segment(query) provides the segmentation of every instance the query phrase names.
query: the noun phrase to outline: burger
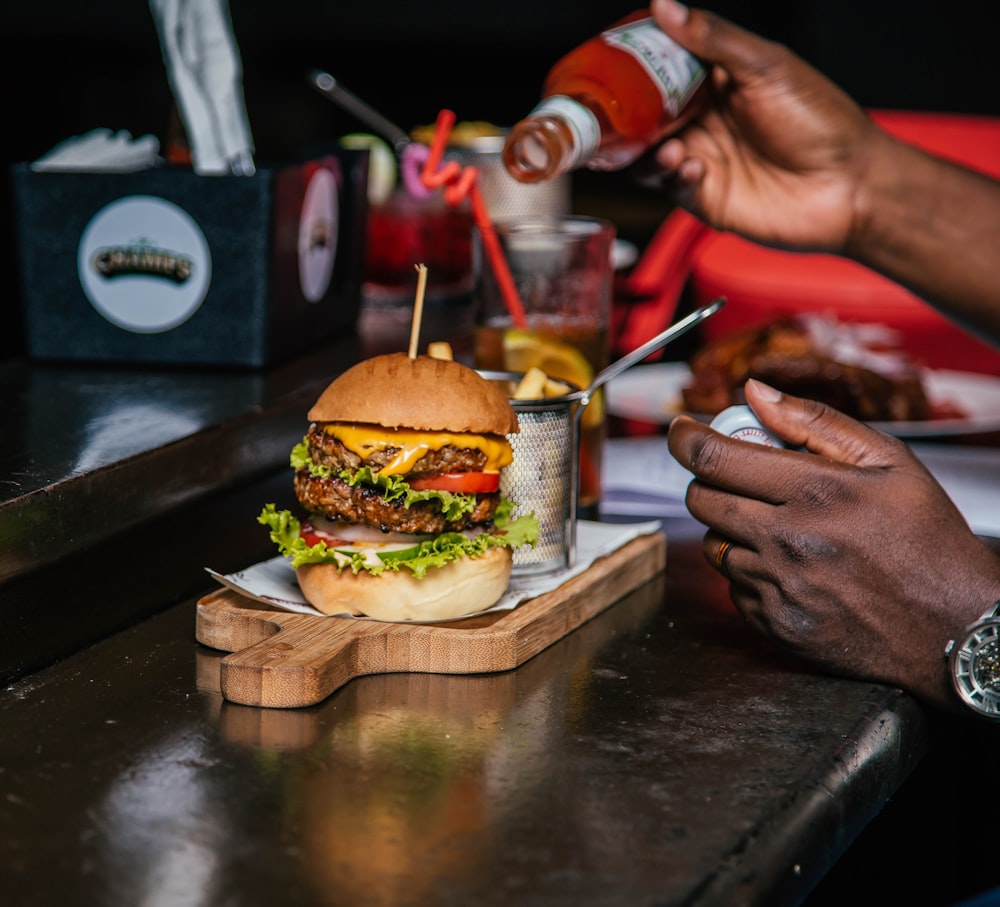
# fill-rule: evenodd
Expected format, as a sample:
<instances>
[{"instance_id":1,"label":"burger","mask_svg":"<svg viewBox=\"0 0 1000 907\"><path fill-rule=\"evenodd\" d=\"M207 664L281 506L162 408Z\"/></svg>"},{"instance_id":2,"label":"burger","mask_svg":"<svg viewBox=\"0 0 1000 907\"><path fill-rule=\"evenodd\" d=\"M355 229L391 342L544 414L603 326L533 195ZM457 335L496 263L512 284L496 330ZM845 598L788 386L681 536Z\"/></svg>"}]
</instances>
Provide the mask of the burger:
<instances>
[{"instance_id":1,"label":"burger","mask_svg":"<svg viewBox=\"0 0 1000 907\"><path fill-rule=\"evenodd\" d=\"M513 549L537 542L538 522L532 513L514 517L514 503L500 496L500 472L514 458L507 435L518 432L517 416L502 390L472 369L453 360L397 353L372 357L347 370L327 387L307 414L311 425L291 454L295 495L304 512L301 518L268 503L258 518L295 569L303 594L313 607L326 614L350 613L385 620L450 620L490 608L505 593L511 574Z\"/></svg>"}]
</instances>

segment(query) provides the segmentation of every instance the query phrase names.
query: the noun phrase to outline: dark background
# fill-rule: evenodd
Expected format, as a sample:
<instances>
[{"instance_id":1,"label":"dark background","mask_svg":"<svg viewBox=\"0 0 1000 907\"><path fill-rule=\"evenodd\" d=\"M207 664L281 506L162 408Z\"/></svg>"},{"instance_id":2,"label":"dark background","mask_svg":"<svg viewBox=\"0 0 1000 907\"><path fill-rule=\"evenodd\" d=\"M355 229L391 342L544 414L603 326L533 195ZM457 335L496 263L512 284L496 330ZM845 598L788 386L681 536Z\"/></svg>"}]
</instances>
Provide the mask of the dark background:
<instances>
[{"instance_id":1,"label":"dark background","mask_svg":"<svg viewBox=\"0 0 1000 907\"><path fill-rule=\"evenodd\" d=\"M242 0L231 4L234 28L243 59L245 93L259 163L294 160L363 126L307 86L304 73L311 67L322 67L404 129L432 121L447 106L461 119L482 119L509 126L533 106L546 70L559 56L641 4L633 0L372 0L367 3L307 0ZM35 159L61 140L100 127L167 138L173 105L148 4L134 0L99 0L95 2L6 2L0 12L0 76L5 89L4 165ZM753 30L787 44L841 84L865 106L992 114L998 112L995 48L988 4L964 0L943 4L917 0L903 4L896 0L720 0L704 4ZM0 306L0 358L23 351L10 181L4 179L1 198L3 271L9 278ZM580 182L609 191L635 191L621 174L585 174Z\"/></svg>"},{"instance_id":2,"label":"dark background","mask_svg":"<svg viewBox=\"0 0 1000 907\"><path fill-rule=\"evenodd\" d=\"M452 108L460 119L484 119L509 126L535 103L545 71L561 55L639 5L635 0L272 0L236 0L232 3L234 26L243 59L245 90L259 163L291 161L362 126L305 85L306 70L323 67L403 128L432 122L442 107ZM143 0L7 0L0 7L0 73L4 99L3 165L33 160L64 139L99 127L167 137L172 105L151 13ZM705 0L705 5L766 36L785 43L830 76L865 106L996 115L1000 113L993 6L980 0L770 0ZM969 758L975 747L946 745L944 760L930 761L870 829L809 903L816 906L850 903L947 903L974 866L986 870L991 861L968 843L988 845L992 802L969 814L954 811L961 798L982 788L968 782L990 757ZM9 184L0 180L0 265L6 278L0 298L0 360L23 353L22 323ZM580 173L573 183L624 195L636 191L625 175ZM971 836L955 826L956 814L973 823ZM856 899L861 885L868 896Z\"/></svg>"}]
</instances>

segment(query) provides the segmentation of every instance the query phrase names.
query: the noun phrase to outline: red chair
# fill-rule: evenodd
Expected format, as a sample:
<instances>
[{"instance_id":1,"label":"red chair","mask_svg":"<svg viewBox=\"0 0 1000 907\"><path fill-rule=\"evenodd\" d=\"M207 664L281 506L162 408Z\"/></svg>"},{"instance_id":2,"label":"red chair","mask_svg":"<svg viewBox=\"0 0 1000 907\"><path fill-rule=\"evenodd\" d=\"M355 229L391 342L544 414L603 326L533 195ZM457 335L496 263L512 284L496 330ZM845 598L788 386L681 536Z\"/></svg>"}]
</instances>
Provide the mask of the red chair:
<instances>
[{"instance_id":1,"label":"red chair","mask_svg":"<svg viewBox=\"0 0 1000 907\"><path fill-rule=\"evenodd\" d=\"M907 290L856 262L828 254L798 253L769 248L730 234L710 229L685 211L675 210L664 222L627 279L628 294L642 301L630 303L627 298L616 304L616 352L633 349L668 325L674 317L683 292L690 291L695 305L724 294L729 304L703 326L703 336L709 340L739 328L785 315L806 312L829 314L843 321L884 323L899 331L902 347L929 367L1000 374L1000 351L968 333ZM893 111L871 111L873 118L892 134L942 156L1000 178L1000 117Z\"/></svg>"}]
</instances>

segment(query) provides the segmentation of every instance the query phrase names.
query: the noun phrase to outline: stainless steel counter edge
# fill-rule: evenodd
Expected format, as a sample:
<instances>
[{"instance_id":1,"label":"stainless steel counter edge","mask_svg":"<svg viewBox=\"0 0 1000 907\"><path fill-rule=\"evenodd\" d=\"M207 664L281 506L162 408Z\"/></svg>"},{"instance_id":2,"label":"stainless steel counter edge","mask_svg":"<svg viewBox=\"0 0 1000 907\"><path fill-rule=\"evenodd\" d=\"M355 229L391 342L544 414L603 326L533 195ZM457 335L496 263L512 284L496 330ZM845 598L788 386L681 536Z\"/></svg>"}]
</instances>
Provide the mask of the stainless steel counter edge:
<instances>
[{"instance_id":1,"label":"stainless steel counter edge","mask_svg":"<svg viewBox=\"0 0 1000 907\"><path fill-rule=\"evenodd\" d=\"M352 344L347 342L266 372L205 371L42 365L17 361L0 367L0 408L5 429L0 449L0 584L89 548L193 500L287 465L291 446L306 427L305 411L328 381L352 362Z\"/></svg>"},{"instance_id":2,"label":"stainless steel counter edge","mask_svg":"<svg viewBox=\"0 0 1000 907\"><path fill-rule=\"evenodd\" d=\"M265 502L291 498L290 449L307 428L306 411L323 387L361 354L356 339L346 341L267 372L205 372L45 366L13 362L0 367L0 493L0 570L0 681L8 681L40 668L212 584L203 568L234 570L275 553L256 517Z\"/></svg>"},{"instance_id":3,"label":"stainless steel counter edge","mask_svg":"<svg viewBox=\"0 0 1000 907\"><path fill-rule=\"evenodd\" d=\"M920 704L902 691L873 687L869 713L859 722L854 733L845 735L842 746L812 787L796 790L790 801L779 805L769 819L748 833L744 849L732 854L700 893L699 904L798 904L812 891L864 829L872 814L879 812L923 757L929 744L928 720Z\"/></svg>"}]
</instances>

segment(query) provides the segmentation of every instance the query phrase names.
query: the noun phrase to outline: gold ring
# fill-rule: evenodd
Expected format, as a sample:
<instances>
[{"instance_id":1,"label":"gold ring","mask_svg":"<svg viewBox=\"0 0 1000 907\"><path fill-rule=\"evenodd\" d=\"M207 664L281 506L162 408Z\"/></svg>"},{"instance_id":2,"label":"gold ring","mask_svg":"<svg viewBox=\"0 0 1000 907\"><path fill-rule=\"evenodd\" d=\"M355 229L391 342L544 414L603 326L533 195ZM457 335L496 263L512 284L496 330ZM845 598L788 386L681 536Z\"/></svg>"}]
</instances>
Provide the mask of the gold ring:
<instances>
[{"instance_id":1,"label":"gold ring","mask_svg":"<svg viewBox=\"0 0 1000 907\"><path fill-rule=\"evenodd\" d=\"M726 560L734 544L731 540L724 540L720 546L716 554L716 562L719 569L723 576L730 578L726 568Z\"/></svg>"}]
</instances>

